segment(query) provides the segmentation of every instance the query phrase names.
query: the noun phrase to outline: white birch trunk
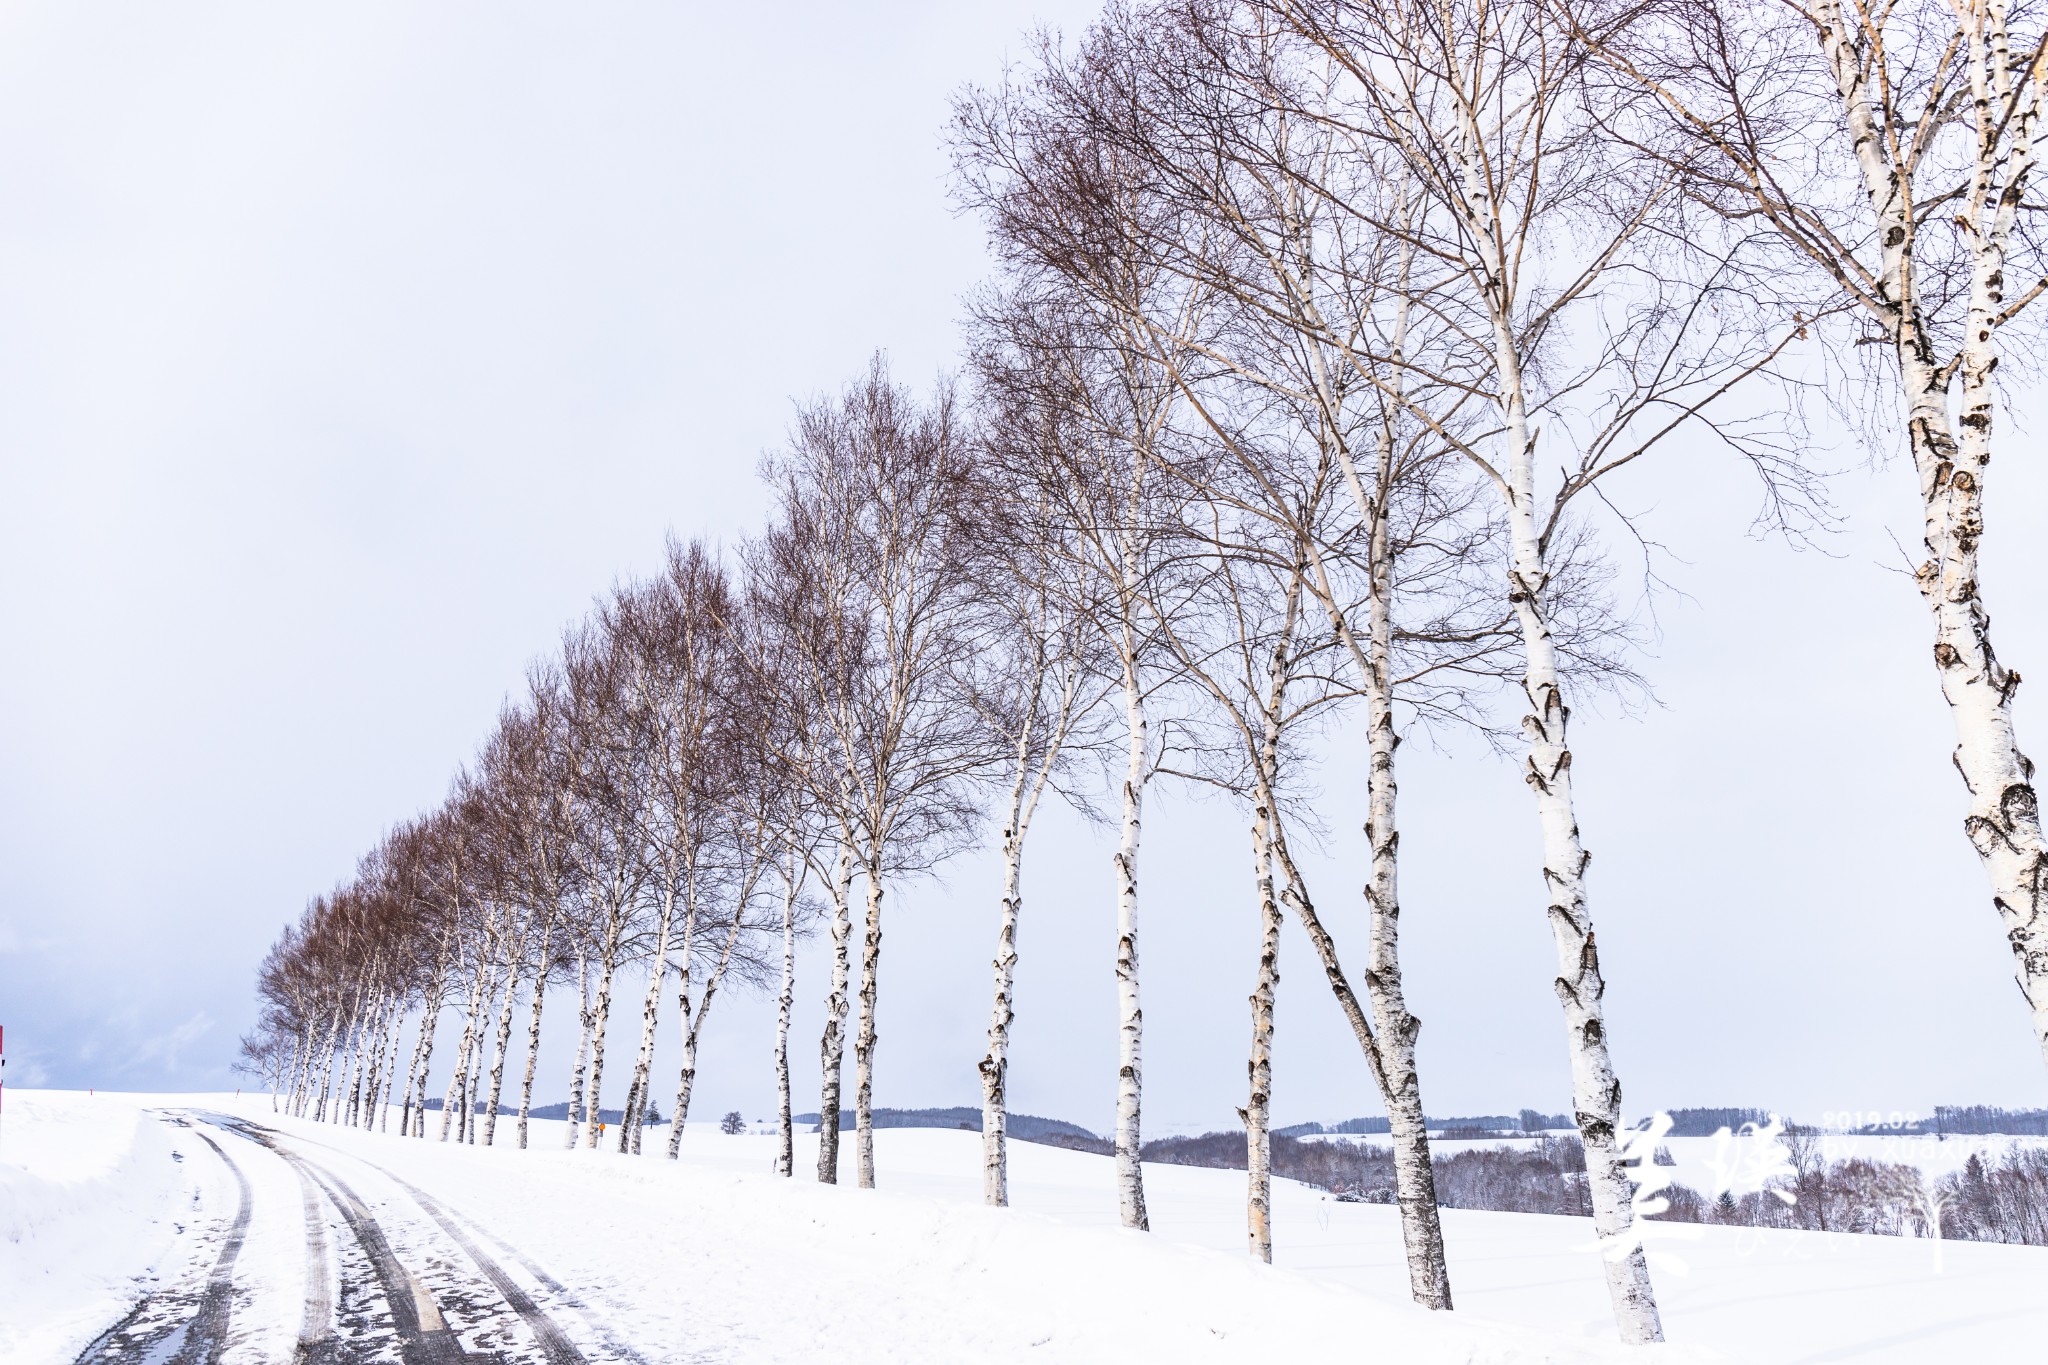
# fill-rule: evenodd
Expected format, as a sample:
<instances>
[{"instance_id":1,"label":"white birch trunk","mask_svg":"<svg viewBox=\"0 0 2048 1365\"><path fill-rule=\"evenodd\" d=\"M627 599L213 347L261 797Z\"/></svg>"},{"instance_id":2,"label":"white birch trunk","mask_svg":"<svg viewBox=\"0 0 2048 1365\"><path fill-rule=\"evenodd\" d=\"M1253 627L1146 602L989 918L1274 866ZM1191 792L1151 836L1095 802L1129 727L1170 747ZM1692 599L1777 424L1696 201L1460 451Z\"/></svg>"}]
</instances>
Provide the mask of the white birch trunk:
<instances>
[{"instance_id":1,"label":"white birch trunk","mask_svg":"<svg viewBox=\"0 0 2048 1365\"><path fill-rule=\"evenodd\" d=\"M456 1111L466 1100L468 1079L485 981L484 954L480 948L470 989L456 1063L444 1099L438 1140L445 1142L449 1141L451 1125L456 1119Z\"/></svg>"},{"instance_id":2,"label":"white birch trunk","mask_svg":"<svg viewBox=\"0 0 2048 1365\"><path fill-rule=\"evenodd\" d=\"M1505 466L1501 487L1511 543L1508 592L1524 648L1523 687L1529 710L1522 723L1528 746L1524 776L1535 798L1541 833L1548 913L1558 964L1554 987L1562 1008L1573 1081L1575 1115L1585 1152L1596 1233L1604 1248L1624 1245L1633 1225L1633 1188L1618 1151L1621 1088L1611 1062L1602 998L1604 991L1583 875L1590 857L1581 843L1573 802L1566 705L1544 598L1550 582L1537 507L1534 439L1527 422L1524 376L1512 316L1512 284L1500 241L1492 188L1480 163L1481 137L1470 109L1459 106L1462 137L1450 150L1464 191L1458 207L1477 259L1481 299L1492 329L1495 397L1501 413ZM1620 1338L1629 1345L1662 1342L1661 1320L1640 1242L1620 1256L1601 1255Z\"/></svg>"},{"instance_id":3,"label":"white birch trunk","mask_svg":"<svg viewBox=\"0 0 2048 1365\"><path fill-rule=\"evenodd\" d=\"M1262 928L1259 962L1250 1001L1252 1016L1252 1038L1248 1069L1248 1103L1240 1112L1246 1130L1248 1183L1247 1228L1250 1252L1258 1261L1272 1263L1270 1107L1275 1002L1279 977L1277 962L1281 924L1280 906L1275 893L1270 827L1274 817L1271 791L1263 791L1259 797L1252 828L1256 888ZM1269 721L1269 742L1273 732Z\"/></svg>"},{"instance_id":4,"label":"white birch trunk","mask_svg":"<svg viewBox=\"0 0 2048 1365\"><path fill-rule=\"evenodd\" d=\"M391 1108L390 1097L398 1083L398 1060L406 1014L403 997L394 992L389 1025L389 1036L385 1052L385 1060L377 1115L379 1131L388 1132L389 1113Z\"/></svg>"},{"instance_id":5,"label":"white birch trunk","mask_svg":"<svg viewBox=\"0 0 2048 1365\"><path fill-rule=\"evenodd\" d=\"M374 1111L381 1075L384 1047L388 1031L389 1001L381 992L376 997L372 1012L373 1026L366 1040L362 1098L359 1108L357 1126L366 1131L374 1129Z\"/></svg>"},{"instance_id":6,"label":"white birch trunk","mask_svg":"<svg viewBox=\"0 0 2048 1365\"><path fill-rule=\"evenodd\" d=\"M322 1058L318 1097L313 1118L314 1123L324 1121L326 1115L332 1075L332 1066L341 1026L340 1017L338 1011L330 1027Z\"/></svg>"},{"instance_id":7,"label":"white birch trunk","mask_svg":"<svg viewBox=\"0 0 2048 1365\"><path fill-rule=\"evenodd\" d=\"M281 1079L284 1093L284 1107L286 1112L290 1112L297 1096L298 1077L306 1041L304 1026L294 1030L291 1059ZM277 1111L277 1090L273 1089L273 1110Z\"/></svg>"},{"instance_id":8,"label":"white birch trunk","mask_svg":"<svg viewBox=\"0 0 2048 1365\"><path fill-rule=\"evenodd\" d=\"M360 1025L352 1032L344 1063L344 1088L348 1100L341 1106L338 1122L344 1126L356 1125L361 1110L363 1073L368 1029Z\"/></svg>"},{"instance_id":9,"label":"white birch trunk","mask_svg":"<svg viewBox=\"0 0 2048 1365\"><path fill-rule=\"evenodd\" d=\"M1449 1312L1453 1304L1416 1056L1421 1023L1406 1005L1399 949L1398 845L1396 751L1400 741L1394 720L1392 594L1396 588L1387 508L1395 475L1393 431L1383 425L1377 450L1379 499L1370 505L1369 565L1374 585L1368 605L1367 669L1368 813L1365 832L1371 862L1367 888L1369 951L1365 984L1374 1019L1382 1099L1387 1109L1405 1254L1413 1300L1427 1308Z\"/></svg>"},{"instance_id":10,"label":"white birch trunk","mask_svg":"<svg viewBox=\"0 0 2048 1365\"><path fill-rule=\"evenodd\" d=\"M1562 1008L1573 1080L1575 1117L1585 1151L1596 1233L1603 1245L1629 1236L1633 1220L1633 1188L1619 1151L1621 1087L1612 1065L1603 1006L1604 987L1583 876L1590 857L1583 847L1575 815L1567 725L1569 716L1543 601L1549 578L1536 518L1532 439L1524 416L1519 365L1503 318L1496 323L1503 392L1507 397L1508 507L1513 553L1509 591L1525 650L1524 691L1530 709L1522 724L1529 745L1524 775L1534 795L1541 831L1549 917L1558 963L1555 990ZM1601 1258L1622 1340L1633 1345L1663 1340L1660 1317L1643 1250L1639 1244L1622 1256Z\"/></svg>"},{"instance_id":11,"label":"white birch trunk","mask_svg":"<svg viewBox=\"0 0 2048 1365\"><path fill-rule=\"evenodd\" d=\"M466 1144L474 1145L479 1124L479 1090L486 1063L487 1039L485 1027L492 1004L498 994L497 973L494 965L488 972L479 1005L477 1033L472 1047L471 1059L464 1081L463 1105L459 1121L457 1140Z\"/></svg>"},{"instance_id":12,"label":"white birch trunk","mask_svg":"<svg viewBox=\"0 0 2048 1365\"><path fill-rule=\"evenodd\" d=\"M793 1127L791 1083L788 1046L794 994L795 938L795 911L801 884L792 853L792 866L784 869L785 891L782 921L783 937L783 954L776 1027L775 1066L778 1103L778 1148L776 1173L785 1177L793 1177Z\"/></svg>"},{"instance_id":13,"label":"white birch trunk","mask_svg":"<svg viewBox=\"0 0 2048 1365\"><path fill-rule=\"evenodd\" d=\"M1824 50L1833 68L1881 245L1882 321L1891 335L1904 389L1908 434L1923 505L1924 560L1915 576L1934 625L1933 662L1956 728L1955 766L1966 784L1969 808L1962 824L1989 881L2043 1061L2048 1061L2048 855L2030 761L2019 747L2012 704L2021 677L1997 660L1981 586L1979 555L1996 404L1991 379L1999 358L1995 335L2002 319L2006 261L2014 220L2033 168L2042 87L2031 65L2019 73L2024 85L2016 89L2004 5L1959 7L1966 23L1976 157L1961 220L1973 255L1964 340L1953 371L1962 379L1961 416L1950 422L1951 369L1937 364L1922 317L1915 265L1913 207L1903 175L1888 161L1873 97L1853 36L1859 28L1830 0L1814 5Z\"/></svg>"},{"instance_id":14,"label":"white birch trunk","mask_svg":"<svg viewBox=\"0 0 2048 1365\"><path fill-rule=\"evenodd\" d=\"M489 1085L484 1107L482 1143L487 1146L494 1145L495 1130L520 978L520 968L524 960L526 928L523 924L511 950L505 992L495 1031L493 1061L489 1075Z\"/></svg>"},{"instance_id":15,"label":"white birch trunk","mask_svg":"<svg viewBox=\"0 0 2048 1365\"><path fill-rule=\"evenodd\" d=\"M615 932L601 963L597 995L592 1012L590 1058L585 1097L585 1147L596 1150L601 1140L602 1117L601 1088L609 1010L616 969L617 936Z\"/></svg>"},{"instance_id":16,"label":"white birch trunk","mask_svg":"<svg viewBox=\"0 0 2048 1365\"><path fill-rule=\"evenodd\" d=\"M647 989L643 1003L643 1029L622 1120L620 1151L637 1153L640 1149L641 1116L646 1106L662 988L665 983L674 896L672 892L665 897Z\"/></svg>"},{"instance_id":17,"label":"white birch trunk","mask_svg":"<svg viewBox=\"0 0 2048 1365\"><path fill-rule=\"evenodd\" d=\"M855 1123L858 1188L869 1189L875 1187L875 1165L872 1114L872 1086L874 1053L878 1038L876 1014L883 889L878 861L870 861L866 869L867 898L859 992L860 1007L855 1045L856 1067Z\"/></svg>"},{"instance_id":18,"label":"white birch trunk","mask_svg":"<svg viewBox=\"0 0 2048 1365\"><path fill-rule=\"evenodd\" d=\"M699 1039L718 990L728 969L744 926L740 914L752 893L752 878L738 900L738 905L718 962L706 984L694 1012L689 1015L683 1045L683 1056L667 1154L672 1159L678 1158L681 1135L688 1116L697 1066Z\"/></svg>"},{"instance_id":19,"label":"white birch trunk","mask_svg":"<svg viewBox=\"0 0 2048 1365\"><path fill-rule=\"evenodd\" d=\"M842 843L832 886L833 911L830 929L832 956L824 1032L821 1041L820 1145L817 1176L822 1183L837 1183L839 1166L839 1131L844 1049L844 1021L848 1012L848 940L851 934L850 895L853 865L851 843Z\"/></svg>"},{"instance_id":20,"label":"white birch trunk","mask_svg":"<svg viewBox=\"0 0 2048 1365\"><path fill-rule=\"evenodd\" d=\"M372 1023L365 1039L361 1097L355 1125L367 1131L374 1127L374 1108L380 1082L384 1048L388 1030L389 999L380 991L374 999L371 1015Z\"/></svg>"},{"instance_id":21,"label":"white birch trunk","mask_svg":"<svg viewBox=\"0 0 2048 1365\"><path fill-rule=\"evenodd\" d=\"M423 1007L413 1062L408 1074L407 1115L402 1123L402 1132L423 1140L426 1130L424 1103L430 1078L431 1059L446 983L446 963L442 961L437 964Z\"/></svg>"},{"instance_id":22,"label":"white birch trunk","mask_svg":"<svg viewBox=\"0 0 2048 1365\"><path fill-rule=\"evenodd\" d=\"M303 1115L314 1047L311 1022L303 1022L295 1032L294 1055L285 1108L287 1113L297 1117Z\"/></svg>"},{"instance_id":23,"label":"white birch trunk","mask_svg":"<svg viewBox=\"0 0 2048 1365\"><path fill-rule=\"evenodd\" d=\"M529 1019L527 1055L522 1080L518 1122L517 1145L520 1150L527 1149L533 1086L536 1075L542 1018L547 991L550 933L544 930L542 941L539 966L532 994L532 1007Z\"/></svg>"},{"instance_id":24,"label":"white birch trunk","mask_svg":"<svg viewBox=\"0 0 2048 1365\"><path fill-rule=\"evenodd\" d=\"M1149 1231L1141 1163L1142 1023L1139 995L1137 858L1140 845L1143 788L1148 774L1147 729L1130 622L1124 621L1123 684L1127 733L1127 763L1122 789L1122 822L1119 848L1113 860L1116 889L1117 929L1115 967L1119 1020L1119 1064L1114 1135L1115 1174L1121 1220L1124 1227Z\"/></svg>"},{"instance_id":25,"label":"white birch trunk","mask_svg":"<svg viewBox=\"0 0 2048 1365\"><path fill-rule=\"evenodd\" d=\"M1014 1019L1013 994L1021 900L1021 857L1025 832L1024 814L1028 764L1028 730L1021 738L1015 755L1016 769L1010 792L1003 834L1003 887L996 952L993 962L993 994L987 1051L979 1066L983 1090L983 1179L985 1204L1007 1207L1007 1065L1011 1025Z\"/></svg>"},{"instance_id":26,"label":"white birch trunk","mask_svg":"<svg viewBox=\"0 0 2048 1365\"><path fill-rule=\"evenodd\" d=\"M1369 777L1370 811L1366 831L1371 852L1371 870L1367 891L1370 942L1366 986L1376 1025L1382 1097L1388 1111L1398 1201L1412 1297L1426 1308L1449 1311L1453 1305L1415 1050L1421 1022L1406 1007L1398 950L1399 909L1397 871L1398 830L1395 821L1394 733L1391 702L1381 688L1368 698L1371 768Z\"/></svg>"},{"instance_id":27,"label":"white birch trunk","mask_svg":"<svg viewBox=\"0 0 2048 1365\"><path fill-rule=\"evenodd\" d=\"M697 888L693 884L686 897L683 939L678 967L679 982L678 997L679 1035L685 1054L679 1074L676 1104L671 1116L666 1155L672 1160L679 1158L681 1138L694 1071L694 1057L691 1053L691 1044L696 1028L691 995L695 954L695 935L698 922Z\"/></svg>"},{"instance_id":28,"label":"white birch trunk","mask_svg":"<svg viewBox=\"0 0 2048 1365\"><path fill-rule=\"evenodd\" d=\"M587 1113L584 1087L592 1022L587 953L579 951L578 967L579 1007L579 1043L572 1073L571 1088L567 1117L565 1146L571 1150L577 1146L581 1122Z\"/></svg>"}]
</instances>

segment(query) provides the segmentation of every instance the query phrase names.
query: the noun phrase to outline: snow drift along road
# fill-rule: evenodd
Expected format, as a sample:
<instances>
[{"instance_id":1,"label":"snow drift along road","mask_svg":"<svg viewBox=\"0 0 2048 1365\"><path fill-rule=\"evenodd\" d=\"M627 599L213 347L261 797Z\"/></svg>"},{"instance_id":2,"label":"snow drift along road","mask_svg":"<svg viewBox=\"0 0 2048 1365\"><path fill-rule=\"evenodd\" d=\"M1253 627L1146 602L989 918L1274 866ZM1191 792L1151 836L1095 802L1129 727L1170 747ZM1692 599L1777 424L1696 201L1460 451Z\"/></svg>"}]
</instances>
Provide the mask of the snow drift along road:
<instances>
[{"instance_id":1,"label":"snow drift along road","mask_svg":"<svg viewBox=\"0 0 2048 1365\"><path fill-rule=\"evenodd\" d=\"M2040 1249L1676 1227L1665 1247L1691 1274L1659 1273L1676 1347L1630 1352L1617 1345L1584 1220L1446 1211L1458 1314L1430 1315L1406 1305L1393 1210L1335 1203L1286 1181L1276 1187L1277 1269L1244 1257L1242 1173L1150 1167L1155 1234L1117 1229L1109 1162L1085 1154L1026 1146L1013 1153L1013 1211L979 1207L976 1134L896 1129L880 1135L881 1191L780 1180L768 1173L774 1139L690 1129L680 1162L560 1149L561 1125L537 1125L535 1150L479 1149L356 1132L272 1116L267 1100L212 1096L76 1097L11 1095L0 1179L34 1198L0 1208L7 1271L43 1265L41 1292L0 1297L0 1360L61 1365L146 1293L175 1306L218 1264L239 1196L223 1156L246 1174L254 1201L245 1244L234 1264L225 1365L291 1360L439 1360L489 1352L512 1365L689 1361L1213 1361L1359 1354L1397 1362L1743 1361L1798 1362L2016 1358L2048 1331L2048 1307L2037 1292L2048 1258ZM63 1217L21 1217L69 1182Z\"/></svg>"}]
</instances>

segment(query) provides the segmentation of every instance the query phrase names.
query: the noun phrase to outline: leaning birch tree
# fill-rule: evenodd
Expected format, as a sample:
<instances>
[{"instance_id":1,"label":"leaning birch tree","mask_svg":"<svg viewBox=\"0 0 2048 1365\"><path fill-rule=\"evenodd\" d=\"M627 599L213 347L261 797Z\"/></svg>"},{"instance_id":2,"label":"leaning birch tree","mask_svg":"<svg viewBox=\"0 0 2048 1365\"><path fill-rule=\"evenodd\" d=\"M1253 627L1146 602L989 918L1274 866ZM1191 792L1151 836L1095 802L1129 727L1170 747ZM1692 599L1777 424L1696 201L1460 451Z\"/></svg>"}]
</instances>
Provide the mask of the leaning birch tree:
<instances>
[{"instance_id":1,"label":"leaning birch tree","mask_svg":"<svg viewBox=\"0 0 2048 1365\"><path fill-rule=\"evenodd\" d=\"M1508 540L1507 597L1520 635L1525 767L1541 831L1546 910L1559 966L1556 981L1595 1218L1618 1328L1628 1343L1663 1338L1619 1137L1621 1088L1616 1077L1574 792L1566 674L1552 607L1560 549L1573 533L1574 501L1678 429L1699 421L1749 456L1774 493L1801 491L1800 474L1778 449L1713 422L1717 402L1793 340L1792 328L1773 335L1747 325L1746 242L1738 238L1717 256L1663 232L1680 202L1673 179L1619 155L1586 104L1586 49L1543 3L1458 4L1419 0L1370 6L1350 0L1271 0L1256 11L1325 73L1315 104L1292 112L1338 131L1347 153L1401 175L1413 191L1413 217L1393 221L1374 200L1344 195L1341 181L1297 180L1337 212L1413 245L1420 267L1406 285L1431 328L1411 341L1399 364L1414 383L1401 392L1384 375L1385 353L1355 370L1468 459L1497 494ZM1476 439L1442 428L1414 392L1461 388L1482 400L1492 419Z\"/></svg>"},{"instance_id":2,"label":"leaning birch tree","mask_svg":"<svg viewBox=\"0 0 2048 1365\"><path fill-rule=\"evenodd\" d=\"M2036 178L2044 83L2048 85L2048 29L2037 10L1999 0L1769 0L1666 0L1620 16L1593 10L1575 26L1621 88L1612 123L1629 145L1682 179L1688 193L1736 223L1766 227L1782 249L1778 274L1756 302L1804 311L1845 372L1882 356L1870 373L1901 420L1920 499L1923 557L1913 576L1933 626L1932 664L1956 730L1953 760L1968 799L1962 827L1986 875L2043 1058L2048 1061L2048 855L2030 761L2019 747L2013 702L2021 676L1996 656L1983 579L1988 467L1998 427L2001 365L2030 358L2048 273ZM1848 425L1868 429L1867 410L1851 413Z\"/></svg>"}]
</instances>

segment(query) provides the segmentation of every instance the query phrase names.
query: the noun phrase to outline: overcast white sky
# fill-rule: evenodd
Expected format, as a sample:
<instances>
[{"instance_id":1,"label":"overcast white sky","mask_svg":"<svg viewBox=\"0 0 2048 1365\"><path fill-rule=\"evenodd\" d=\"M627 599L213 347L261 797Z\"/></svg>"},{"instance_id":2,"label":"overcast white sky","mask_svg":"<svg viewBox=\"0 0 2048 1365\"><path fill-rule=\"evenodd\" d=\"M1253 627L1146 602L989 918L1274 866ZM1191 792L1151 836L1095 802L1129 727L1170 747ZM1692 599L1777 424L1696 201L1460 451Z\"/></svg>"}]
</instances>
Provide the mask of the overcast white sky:
<instances>
[{"instance_id":1,"label":"overcast white sky","mask_svg":"<svg viewBox=\"0 0 2048 1365\"><path fill-rule=\"evenodd\" d=\"M0 987L13 1083L138 1088L219 1086L250 1014L252 969L282 922L343 875L388 822L434 803L532 657L611 580L652 566L666 530L732 540L762 515L753 461L783 433L793 397L837 386L879 346L917 383L951 363L959 296L985 269L976 226L948 214L939 138L950 90L995 75L1034 19L1078 27L1089 3L723 6L637 4L306 7L14 4L0 8ZM1751 1103L1798 1113L2048 1101L2002 938L1968 847L1922 610L1889 539L1916 540L1909 472L1894 465L1836 481L1850 528L1821 554L1744 538L1754 500L1740 472L1684 450L1617 492L1671 551L1652 677L1663 705L1636 717L1583 711L1576 765L1626 1107ZM1569 1103L1530 810L1515 768L1476 750L1404 749L1404 904L1428 1109L1447 1115ZM1144 860L1148 1115L1155 1126L1224 1126L1242 1095L1255 936L1241 814L1167 791L1150 812ZM1014 1084L1017 1108L1106 1125L1115 1077L1108 846L1058 816L1031 850ZM993 871L973 858L891 900L877 1102L974 1103L994 909ZM2026 440L1998 470L1986 578L2005 656L2048 679L2048 488ZM1380 1111L1305 942L1292 933L1284 948L1276 1109L1283 1121ZM700 1112L769 1103L767 1008L734 999L706 1041ZM1355 913L1357 790L1342 763L1327 773L1325 907ZM2023 737L2048 752L2040 684L2021 693ZM798 1028L815 1038L821 980L811 954ZM561 1098L567 1063L552 1049L542 1099Z\"/></svg>"}]
</instances>

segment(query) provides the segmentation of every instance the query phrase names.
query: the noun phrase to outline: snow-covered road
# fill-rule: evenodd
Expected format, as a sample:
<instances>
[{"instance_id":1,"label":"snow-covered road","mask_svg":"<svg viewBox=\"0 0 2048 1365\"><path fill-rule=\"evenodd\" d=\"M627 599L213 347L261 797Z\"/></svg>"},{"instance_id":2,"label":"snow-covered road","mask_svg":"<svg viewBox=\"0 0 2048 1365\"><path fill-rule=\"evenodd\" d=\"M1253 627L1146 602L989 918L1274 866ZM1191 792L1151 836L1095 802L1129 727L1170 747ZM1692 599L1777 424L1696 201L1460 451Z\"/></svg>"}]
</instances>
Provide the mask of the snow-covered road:
<instances>
[{"instance_id":1,"label":"snow-covered road","mask_svg":"<svg viewBox=\"0 0 2048 1365\"><path fill-rule=\"evenodd\" d=\"M65 1365L75 1360L267 1362L703 1362L1206 1361L1360 1355L1389 1362L1521 1362L1732 1359L1802 1365L1836 1361L2017 1360L2048 1335L2048 1253L2039 1249L1661 1225L1659 1287L1674 1345L1645 1355L1615 1345L1584 1220L1447 1211L1445 1222L1459 1312L1434 1316L1406 1305L1393 1210L1336 1203L1291 1182L1276 1183L1277 1266L1255 1266L1243 1253L1241 1173L1148 1165L1153 1235L1117 1229L1107 1161L1085 1154L1020 1145L1013 1155L1014 1210L980 1208L976 1134L892 1129L878 1135L882 1191L862 1191L769 1175L772 1138L687 1132L681 1161L564 1149L561 1124L537 1124L533 1150L482 1149L338 1129L272 1115L266 1098L10 1094L0 1153L0 1361ZM815 1138L799 1146L799 1169L814 1159Z\"/></svg>"},{"instance_id":2,"label":"snow-covered road","mask_svg":"<svg viewBox=\"0 0 2048 1365\"><path fill-rule=\"evenodd\" d=\"M194 1218L175 1227L184 1244L166 1258L166 1276L144 1280L134 1306L77 1354L88 1365L189 1365L218 1361L300 1361L320 1365L396 1360L408 1365L453 1365L481 1359L513 1365L596 1365L603 1360L647 1364L563 1286L436 1199L377 1165L300 1133L287 1136L256 1120L205 1109L160 1108L153 1116L178 1132L172 1149L181 1162L204 1150L220 1168L194 1180Z\"/></svg>"}]
</instances>

